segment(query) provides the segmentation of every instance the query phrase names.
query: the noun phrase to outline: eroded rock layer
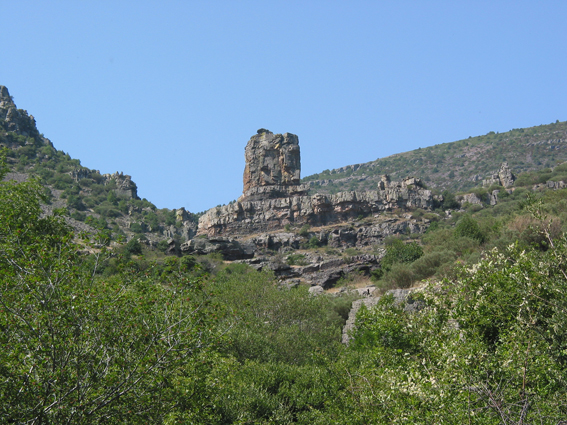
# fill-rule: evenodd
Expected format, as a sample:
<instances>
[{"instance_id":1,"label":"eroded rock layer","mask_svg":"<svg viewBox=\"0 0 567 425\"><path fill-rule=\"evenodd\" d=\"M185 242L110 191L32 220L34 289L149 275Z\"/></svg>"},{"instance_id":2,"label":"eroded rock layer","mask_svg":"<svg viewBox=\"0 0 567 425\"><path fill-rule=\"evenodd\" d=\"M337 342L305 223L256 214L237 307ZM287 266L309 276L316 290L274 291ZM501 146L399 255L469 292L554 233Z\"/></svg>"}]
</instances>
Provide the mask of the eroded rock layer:
<instances>
[{"instance_id":1,"label":"eroded rock layer","mask_svg":"<svg viewBox=\"0 0 567 425\"><path fill-rule=\"evenodd\" d=\"M343 192L333 195L296 196L281 198L238 202L209 210L199 220L198 234L204 234L209 236L230 235L247 235L280 229L288 224L299 226L306 224L313 226L321 226L346 222L355 218L398 209L404 210L414 208L430 209L435 201L431 191L422 187L419 179L409 178L401 182L391 182L385 177L379 186L378 190L361 192Z\"/></svg>"}]
</instances>

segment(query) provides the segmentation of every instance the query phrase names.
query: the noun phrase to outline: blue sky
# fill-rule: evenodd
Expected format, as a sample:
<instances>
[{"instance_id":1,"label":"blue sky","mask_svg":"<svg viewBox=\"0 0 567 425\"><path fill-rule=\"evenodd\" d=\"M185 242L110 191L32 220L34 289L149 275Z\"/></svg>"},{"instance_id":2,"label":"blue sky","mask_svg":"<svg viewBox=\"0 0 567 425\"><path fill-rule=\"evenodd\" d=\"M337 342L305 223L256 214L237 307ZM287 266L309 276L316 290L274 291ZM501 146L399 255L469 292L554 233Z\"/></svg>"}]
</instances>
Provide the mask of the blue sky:
<instances>
[{"instance_id":1,"label":"blue sky","mask_svg":"<svg viewBox=\"0 0 567 425\"><path fill-rule=\"evenodd\" d=\"M388 155L483 134L567 120L567 1L289 1L104 1L0 1L2 29L0 84L7 86L19 106L35 116L39 129L56 147L81 160L83 165L105 173L119 171L130 174L139 187L139 194L162 208L185 208L196 213L237 198L241 194L245 144L259 127L278 133L290 132L299 135L303 176L351 164L371 161Z\"/></svg>"}]
</instances>

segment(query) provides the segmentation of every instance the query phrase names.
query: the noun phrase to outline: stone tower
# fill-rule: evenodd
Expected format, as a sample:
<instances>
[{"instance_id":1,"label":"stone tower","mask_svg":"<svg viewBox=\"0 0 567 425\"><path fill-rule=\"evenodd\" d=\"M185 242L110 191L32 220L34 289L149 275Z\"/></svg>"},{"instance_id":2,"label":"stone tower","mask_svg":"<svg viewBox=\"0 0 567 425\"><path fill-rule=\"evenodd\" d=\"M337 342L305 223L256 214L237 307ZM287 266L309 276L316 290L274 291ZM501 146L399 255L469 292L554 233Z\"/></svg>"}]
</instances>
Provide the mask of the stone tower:
<instances>
[{"instance_id":1,"label":"stone tower","mask_svg":"<svg viewBox=\"0 0 567 425\"><path fill-rule=\"evenodd\" d=\"M275 134L265 129L260 129L249 141L245 149L245 158L246 162L243 179L243 194L238 201L249 201L307 195L308 188L300 183L300 151L298 137L292 133Z\"/></svg>"}]
</instances>

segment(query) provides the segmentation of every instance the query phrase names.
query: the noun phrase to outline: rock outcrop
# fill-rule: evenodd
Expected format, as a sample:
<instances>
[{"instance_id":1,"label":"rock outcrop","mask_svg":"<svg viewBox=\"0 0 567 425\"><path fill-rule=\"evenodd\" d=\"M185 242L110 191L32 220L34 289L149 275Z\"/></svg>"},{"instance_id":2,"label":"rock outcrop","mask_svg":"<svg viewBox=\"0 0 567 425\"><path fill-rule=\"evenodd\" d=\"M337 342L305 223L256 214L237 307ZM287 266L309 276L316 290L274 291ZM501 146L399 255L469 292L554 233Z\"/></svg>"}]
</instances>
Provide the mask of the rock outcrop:
<instances>
[{"instance_id":1,"label":"rock outcrop","mask_svg":"<svg viewBox=\"0 0 567 425\"><path fill-rule=\"evenodd\" d=\"M135 183L131 180L131 176L116 172L117 173L111 174L103 174L104 182L105 185L109 184L113 182L116 184L116 188L114 190L117 195L130 199L138 199L137 192L137 187Z\"/></svg>"},{"instance_id":2,"label":"rock outcrop","mask_svg":"<svg viewBox=\"0 0 567 425\"><path fill-rule=\"evenodd\" d=\"M24 145L34 144L38 145L47 144L52 146L51 142L40 134L37 129L35 120L33 116L28 114L26 110L18 109L8 91L7 87L0 85L0 144L13 149ZM8 133L14 133L20 136L25 136L28 140L16 140L13 138L7 138Z\"/></svg>"},{"instance_id":3,"label":"rock outcrop","mask_svg":"<svg viewBox=\"0 0 567 425\"><path fill-rule=\"evenodd\" d=\"M260 129L249 141L245 149L245 156L246 162L243 179L244 190L239 202L252 201L306 195L308 190L306 186L300 184L300 151L298 137L292 133L275 134L265 129Z\"/></svg>"},{"instance_id":4,"label":"rock outcrop","mask_svg":"<svg viewBox=\"0 0 567 425\"><path fill-rule=\"evenodd\" d=\"M462 208L465 204L477 205L482 207L483 203L481 199L474 193L469 193L467 194L461 195L457 195L456 197L457 203L458 201Z\"/></svg>"},{"instance_id":5,"label":"rock outcrop","mask_svg":"<svg viewBox=\"0 0 567 425\"><path fill-rule=\"evenodd\" d=\"M435 201L431 191L423 188L419 179L409 178L401 182L389 182L386 176L380 183L378 190L361 192L343 192L333 195L299 196L251 201L238 201L229 205L214 208L206 212L199 220L198 234L204 234L212 237L220 235L244 235L281 229L288 224L299 226L306 224L313 226L321 226L346 222L361 216L366 216L400 209L404 210L414 208L431 209Z\"/></svg>"},{"instance_id":6,"label":"rock outcrop","mask_svg":"<svg viewBox=\"0 0 567 425\"><path fill-rule=\"evenodd\" d=\"M490 177L484 180L483 181L483 187L489 187L495 184L502 186L506 188L513 186L516 178L510 169L507 162L503 162L497 174L494 174Z\"/></svg>"}]
</instances>

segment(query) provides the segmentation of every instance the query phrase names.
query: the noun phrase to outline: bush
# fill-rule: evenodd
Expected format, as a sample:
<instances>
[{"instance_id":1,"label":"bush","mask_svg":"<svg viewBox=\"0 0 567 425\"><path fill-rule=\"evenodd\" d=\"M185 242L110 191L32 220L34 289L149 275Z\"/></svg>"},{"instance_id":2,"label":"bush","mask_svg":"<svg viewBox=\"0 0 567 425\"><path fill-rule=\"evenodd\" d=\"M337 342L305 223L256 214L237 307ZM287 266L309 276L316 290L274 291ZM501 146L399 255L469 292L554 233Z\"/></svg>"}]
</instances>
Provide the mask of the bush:
<instances>
[{"instance_id":1,"label":"bush","mask_svg":"<svg viewBox=\"0 0 567 425\"><path fill-rule=\"evenodd\" d=\"M471 216L467 214L462 217L458 222L455 228L455 235L458 237L466 237L477 240L480 243L484 243L485 237L478 224Z\"/></svg>"},{"instance_id":2,"label":"bush","mask_svg":"<svg viewBox=\"0 0 567 425\"><path fill-rule=\"evenodd\" d=\"M135 233L143 233L144 231L144 229L140 223L136 223L134 222L130 224L130 230L134 232Z\"/></svg>"},{"instance_id":3,"label":"bush","mask_svg":"<svg viewBox=\"0 0 567 425\"><path fill-rule=\"evenodd\" d=\"M125 247L127 252L131 254L137 255L141 255L142 253L142 246L138 239L134 237L127 243Z\"/></svg>"},{"instance_id":4,"label":"bush","mask_svg":"<svg viewBox=\"0 0 567 425\"><path fill-rule=\"evenodd\" d=\"M320 240L315 236L314 236L310 238L308 244L308 248L315 249L319 247L320 245Z\"/></svg>"},{"instance_id":5,"label":"bush","mask_svg":"<svg viewBox=\"0 0 567 425\"><path fill-rule=\"evenodd\" d=\"M160 240L162 241L158 242L157 247L158 250L164 253L166 252L169 246L169 245L166 240Z\"/></svg>"},{"instance_id":6,"label":"bush","mask_svg":"<svg viewBox=\"0 0 567 425\"><path fill-rule=\"evenodd\" d=\"M436 251L428 253L424 255L412 263L412 270L416 280L421 280L433 276L442 265L452 263L456 258L455 252L448 250L443 250L441 251Z\"/></svg>"},{"instance_id":7,"label":"bush","mask_svg":"<svg viewBox=\"0 0 567 425\"><path fill-rule=\"evenodd\" d=\"M300 228L299 233L300 236L307 237L309 233L311 226L307 224L305 224Z\"/></svg>"},{"instance_id":8,"label":"bush","mask_svg":"<svg viewBox=\"0 0 567 425\"><path fill-rule=\"evenodd\" d=\"M78 211L74 211L71 215L72 218L79 221L85 221L86 217L87 217L85 213Z\"/></svg>"},{"instance_id":9,"label":"bush","mask_svg":"<svg viewBox=\"0 0 567 425\"><path fill-rule=\"evenodd\" d=\"M444 210L451 209L457 209L461 208L459 203L456 199L454 193L453 193L446 190L442 192L443 200L443 208Z\"/></svg>"},{"instance_id":10,"label":"bush","mask_svg":"<svg viewBox=\"0 0 567 425\"><path fill-rule=\"evenodd\" d=\"M383 289L400 288L409 288L413 283L417 279L410 265L401 263L394 263L384 275L382 281L386 283Z\"/></svg>"},{"instance_id":11,"label":"bush","mask_svg":"<svg viewBox=\"0 0 567 425\"><path fill-rule=\"evenodd\" d=\"M398 263L407 264L411 263L419 258L423 255L423 250L419 244L415 242L413 242L406 244L400 239L395 238L387 240L386 253L382 260L382 268L389 270L392 265Z\"/></svg>"},{"instance_id":12,"label":"bush","mask_svg":"<svg viewBox=\"0 0 567 425\"><path fill-rule=\"evenodd\" d=\"M308 263L305 258L305 255L301 254L291 254L287 257L286 261L288 265L297 265L301 266L309 264Z\"/></svg>"}]
</instances>

